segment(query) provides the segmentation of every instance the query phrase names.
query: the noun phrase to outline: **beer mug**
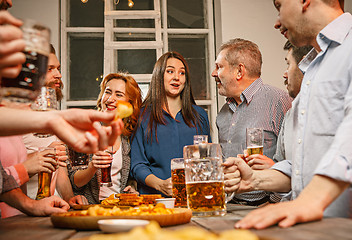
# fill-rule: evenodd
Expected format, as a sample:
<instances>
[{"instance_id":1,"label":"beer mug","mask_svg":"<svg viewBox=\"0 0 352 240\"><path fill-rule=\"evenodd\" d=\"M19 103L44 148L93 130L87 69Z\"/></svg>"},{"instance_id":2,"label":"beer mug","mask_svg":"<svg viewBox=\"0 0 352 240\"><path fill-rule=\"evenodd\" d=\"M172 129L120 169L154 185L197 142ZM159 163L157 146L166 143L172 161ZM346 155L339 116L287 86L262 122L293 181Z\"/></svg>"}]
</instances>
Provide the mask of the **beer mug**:
<instances>
[{"instance_id":1,"label":"beer mug","mask_svg":"<svg viewBox=\"0 0 352 240\"><path fill-rule=\"evenodd\" d=\"M185 164L185 177L187 193L187 200L188 206L192 211L194 216L222 216L226 214L226 208L224 184L224 176L222 162L222 154L220 145L212 143L202 143L198 145L185 146L183 152Z\"/></svg>"},{"instance_id":2,"label":"beer mug","mask_svg":"<svg viewBox=\"0 0 352 240\"><path fill-rule=\"evenodd\" d=\"M42 172L38 173L38 189L36 197L36 200L38 200L42 199L46 197L50 197L50 188L52 175L52 171L51 173L45 172ZM47 147L42 147L37 151L42 152L47 152L45 156L44 154L45 157L50 157L54 159L56 159L56 155L55 148Z\"/></svg>"},{"instance_id":3,"label":"beer mug","mask_svg":"<svg viewBox=\"0 0 352 240\"><path fill-rule=\"evenodd\" d=\"M31 105L32 110L37 111L43 111L56 110L58 105L56 96L56 92L54 88L46 87L42 87L40 91L40 93L36 99Z\"/></svg>"},{"instance_id":4,"label":"beer mug","mask_svg":"<svg viewBox=\"0 0 352 240\"><path fill-rule=\"evenodd\" d=\"M74 150L70 147L68 147L68 157L71 165L73 169L85 169L88 167L89 159L89 155L85 153L81 153Z\"/></svg>"},{"instance_id":5,"label":"beer mug","mask_svg":"<svg viewBox=\"0 0 352 240\"><path fill-rule=\"evenodd\" d=\"M248 155L257 154L263 154L263 128L246 128L246 142Z\"/></svg>"},{"instance_id":6,"label":"beer mug","mask_svg":"<svg viewBox=\"0 0 352 240\"><path fill-rule=\"evenodd\" d=\"M187 198L186 191L185 178L185 174L184 159L182 158L175 158L171 160L171 170L172 190L172 197L176 199L175 202L175 207L187 207Z\"/></svg>"},{"instance_id":7,"label":"beer mug","mask_svg":"<svg viewBox=\"0 0 352 240\"><path fill-rule=\"evenodd\" d=\"M196 145L200 143L208 143L208 135L194 135L193 142L194 145Z\"/></svg>"},{"instance_id":8,"label":"beer mug","mask_svg":"<svg viewBox=\"0 0 352 240\"><path fill-rule=\"evenodd\" d=\"M44 83L48 65L48 58L50 51L50 29L32 20L26 19L21 27L26 45L24 51L26 58L26 62L22 64L22 68L20 73L15 79L5 78L1 78L0 97L3 101L22 103L29 103L34 101L40 92L40 89Z\"/></svg>"},{"instance_id":9,"label":"beer mug","mask_svg":"<svg viewBox=\"0 0 352 240\"><path fill-rule=\"evenodd\" d=\"M58 105L56 96L56 92L54 88L46 87L42 87L40 93L36 99L31 105L31 109L35 111L43 111L56 110ZM44 138L52 136L52 134L36 133L33 135L39 138Z\"/></svg>"}]
</instances>

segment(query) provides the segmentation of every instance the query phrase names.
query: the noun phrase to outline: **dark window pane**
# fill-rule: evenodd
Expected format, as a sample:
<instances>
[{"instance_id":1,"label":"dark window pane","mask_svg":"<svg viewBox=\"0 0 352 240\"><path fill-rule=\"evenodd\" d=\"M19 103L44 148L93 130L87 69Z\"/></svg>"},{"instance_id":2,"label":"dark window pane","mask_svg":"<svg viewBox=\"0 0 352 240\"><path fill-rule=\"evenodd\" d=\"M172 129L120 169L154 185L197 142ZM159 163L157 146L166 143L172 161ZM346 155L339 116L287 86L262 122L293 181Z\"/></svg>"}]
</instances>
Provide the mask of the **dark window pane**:
<instances>
[{"instance_id":1,"label":"dark window pane","mask_svg":"<svg viewBox=\"0 0 352 240\"><path fill-rule=\"evenodd\" d=\"M137 33L115 33L114 36L114 41L155 41L155 34Z\"/></svg>"},{"instance_id":2,"label":"dark window pane","mask_svg":"<svg viewBox=\"0 0 352 240\"><path fill-rule=\"evenodd\" d=\"M156 50L152 49L144 49L140 50L118 50L118 70L123 71L127 71L132 74L151 74L153 70L154 65L156 61Z\"/></svg>"},{"instance_id":3,"label":"dark window pane","mask_svg":"<svg viewBox=\"0 0 352 240\"><path fill-rule=\"evenodd\" d=\"M206 99L210 99L207 81L208 75L206 57L206 43L205 38L182 38L170 35L169 36L169 51L176 51L182 54L182 55L186 60L189 66L191 83L193 94L196 99L202 100Z\"/></svg>"},{"instance_id":4,"label":"dark window pane","mask_svg":"<svg viewBox=\"0 0 352 240\"><path fill-rule=\"evenodd\" d=\"M114 27L135 28L155 28L155 20L153 19L116 19L118 20L114 20Z\"/></svg>"},{"instance_id":5,"label":"dark window pane","mask_svg":"<svg viewBox=\"0 0 352 240\"><path fill-rule=\"evenodd\" d=\"M204 5L204 0L167 0L168 22L168 28L205 28L206 26L205 20Z\"/></svg>"},{"instance_id":6,"label":"dark window pane","mask_svg":"<svg viewBox=\"0 0 352 240\"><path fill-rule=\"evenodd\" d=\"M69 0L68 5L69 9L68 14L68 27L104 27L104 1L98 0L92 0L85 3L80 2L82 1L76 0Z\"/></svg>"},{"instance_id":7,"label":"dark window pane","mask_svg":"<svg viewBox=\"0 0 352 240\"><path fill-rule=\"evenodd\" d=\"M97 99L99 91L99 84L102 78L103 68L104 42L103 35L99 33L100 37L96 34L90 33L89 36L83 36L75 34L72 34L69 38L70 65L69 66L70 77L69 81L70 87L70 95L69 100L93 100Z\"/></svg>"},{"instance_id":8,"label":"dark window pane","mask_svg":"<svg viewBox=\"0 0 352 240\"><path fill-rule=\"evenodd\" d=\"M118 1L118 4L114 6L115 10L132 10L130 11L137 10L154 10L154 0L142 0L144 1L136 0L132 0L132 1L134 4L132 8L128 6L129 1L128 0L115 0L116 3ZM99 0L95 0L93 1L97 1Z\"/></svg>"}]
</instances>

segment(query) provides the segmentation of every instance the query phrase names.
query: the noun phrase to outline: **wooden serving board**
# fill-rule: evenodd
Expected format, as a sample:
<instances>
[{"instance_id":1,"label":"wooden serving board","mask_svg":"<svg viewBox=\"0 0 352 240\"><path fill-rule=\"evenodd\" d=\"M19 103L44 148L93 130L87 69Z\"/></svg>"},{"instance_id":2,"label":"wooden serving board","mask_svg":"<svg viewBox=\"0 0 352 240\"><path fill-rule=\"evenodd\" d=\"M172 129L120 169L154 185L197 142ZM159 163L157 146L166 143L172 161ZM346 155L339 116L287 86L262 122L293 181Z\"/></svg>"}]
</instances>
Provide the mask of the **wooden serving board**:
<instances>
[{"instance_id":1,"label":"wooden serving board","mask_svg":"<svg viewBox=\"0 0 352 240\"><path fill-rule=\"evenodd\" d=\"M103 219L136 219L153 220L159 223L160 226L168 226L189 223L192 216L192 210L184 208L180 208L178 209L174 209L176 213L172 214L151 215L129 216L65 216L65 214L55 214L51 215L51 221L54 227L61 228L70 228L80 230L95 230L99 229L98 224L98 220Z\"/></svg>"}]
</instances>

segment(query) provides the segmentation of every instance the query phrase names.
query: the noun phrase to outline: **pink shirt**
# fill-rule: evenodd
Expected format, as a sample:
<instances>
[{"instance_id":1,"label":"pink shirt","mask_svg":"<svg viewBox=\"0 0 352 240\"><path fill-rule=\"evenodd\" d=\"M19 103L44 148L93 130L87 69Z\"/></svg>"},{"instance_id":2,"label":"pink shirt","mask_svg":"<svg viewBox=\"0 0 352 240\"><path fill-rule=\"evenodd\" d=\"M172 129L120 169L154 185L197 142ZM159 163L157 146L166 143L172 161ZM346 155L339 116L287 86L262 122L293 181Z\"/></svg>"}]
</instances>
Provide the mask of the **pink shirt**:
<instances>
[{"instance_id":1,"label":"pink shirt","mask_svg":"<svg viewBox=\"0 0 352 240\"><path fill-rule=\"evenodd\" d=\"M28 182L29 178L27 171L22 163L27 159L27 152L22 140L22 136L11 136L9 137L0 137L0 159L3 166L7 174L12 175L17 182L21 187L22 191L26 194L26 182ZM2 218L4 218L20 214L22 213L18 210L13 208L2 202L0 204L1 214Z\"/></svg>"}]
</instances>

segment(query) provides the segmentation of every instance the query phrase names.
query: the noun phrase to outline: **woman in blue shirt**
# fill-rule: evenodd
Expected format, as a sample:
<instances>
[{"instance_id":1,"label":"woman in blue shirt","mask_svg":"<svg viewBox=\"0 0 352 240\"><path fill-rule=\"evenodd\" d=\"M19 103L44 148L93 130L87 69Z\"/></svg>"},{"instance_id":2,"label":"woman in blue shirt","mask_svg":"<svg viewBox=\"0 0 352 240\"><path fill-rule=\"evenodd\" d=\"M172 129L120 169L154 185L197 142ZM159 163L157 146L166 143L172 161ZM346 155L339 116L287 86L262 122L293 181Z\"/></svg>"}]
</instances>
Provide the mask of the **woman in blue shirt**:
<instances>
[{"instance_id":1,"label":"woman in blue shirt","mask_svg":"<svg viewBox=\"0 0 352 240\"><path fill-rule=\"evenodd\" d=\"M193 135L206 135L210 136L209 122L207 114L202 108L196 105L192 93L188 65L182 56L176 52L167 52L159 58L154 67L150 88L146 98L142 105L141 114L138 127L132 142L131 149L131 171L133 178L137 180L138 186L138 191L143 194L148 193L161 193L167 196L172 196L171 173L170 162L172 158L183 157L183 147L187 145L193 145Z\"/></svg>"}]
</instances>

